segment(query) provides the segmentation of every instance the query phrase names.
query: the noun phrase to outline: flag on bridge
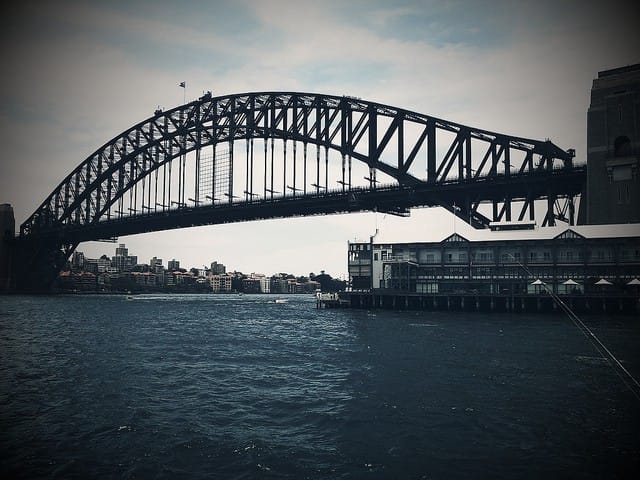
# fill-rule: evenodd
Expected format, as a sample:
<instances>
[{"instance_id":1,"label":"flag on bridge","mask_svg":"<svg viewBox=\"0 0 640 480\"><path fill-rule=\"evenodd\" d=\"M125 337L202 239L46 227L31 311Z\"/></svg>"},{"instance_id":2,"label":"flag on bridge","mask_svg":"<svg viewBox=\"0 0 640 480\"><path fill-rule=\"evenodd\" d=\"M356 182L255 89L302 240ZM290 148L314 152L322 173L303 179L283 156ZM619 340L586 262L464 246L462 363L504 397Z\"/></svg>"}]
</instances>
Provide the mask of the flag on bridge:
<instances>
[{"instance_id":1,"label":"flag on bridge","mask_svg":"<svg viewBox=\"0 0 640 480\"><path fill-rule=\"evenodd\" d=\"M184 81L180 83L179 86L183 88L186 88L186 84Z\"/></svg>"}]
</instances>

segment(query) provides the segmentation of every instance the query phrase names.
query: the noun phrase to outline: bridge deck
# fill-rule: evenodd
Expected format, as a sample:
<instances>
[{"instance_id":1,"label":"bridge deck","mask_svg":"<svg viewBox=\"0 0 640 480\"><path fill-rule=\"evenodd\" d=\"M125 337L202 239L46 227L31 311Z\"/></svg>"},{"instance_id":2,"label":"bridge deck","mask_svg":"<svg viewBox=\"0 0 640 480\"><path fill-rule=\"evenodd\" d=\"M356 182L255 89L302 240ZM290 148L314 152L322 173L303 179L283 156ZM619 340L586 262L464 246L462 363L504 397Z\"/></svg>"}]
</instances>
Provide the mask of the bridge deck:
<instances>
[{"instance_id":1,"label":"bridge deck","mask_svg":"<svg viewBox=\"0 0 640 480\"><path fill-rule=\"evenodd\" d=\"M273 198L246 200L195 206L183 206L127 215L90 224L67 224L54 228L38 230L23 238L50 238L64 244L171 229L276 218L369 211L382 211L397 212L414 207L433 207L444 203L462 205L469 202L491 202L507 194L513 201L524 200L529 196L544 198L547 192L555 190L560 184L564 192L571 194L579 194L586 178L586 167L573 167L569 169L487 177L460 181L454 180L436 184L424 183L412 186L390 185L370 189L366 188L339 189L311 194L279 196Z\"/></svg>"}]
</instances>

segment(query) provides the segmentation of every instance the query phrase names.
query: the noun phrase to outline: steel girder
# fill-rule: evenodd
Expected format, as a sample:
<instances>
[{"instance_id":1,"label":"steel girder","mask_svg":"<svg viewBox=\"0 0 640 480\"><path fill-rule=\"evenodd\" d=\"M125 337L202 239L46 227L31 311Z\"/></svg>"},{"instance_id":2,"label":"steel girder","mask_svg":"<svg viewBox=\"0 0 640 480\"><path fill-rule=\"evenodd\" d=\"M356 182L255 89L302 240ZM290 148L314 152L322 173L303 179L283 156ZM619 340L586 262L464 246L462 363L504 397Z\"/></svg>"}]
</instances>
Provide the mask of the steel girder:
<instances>
[{"instance_id":1,"label":"steel girder","mask_svg":"<svg viewBox=\"0 0 640 480\"><path fill-rule=\"evenodd\" d=\"M573 150L564 151L549 141L541 141L505 135L466 126L407 110L350 97L305 93L264 92L212 97L209 93L194 101L165 112L157 110L153 116L130 128L103 145L70 173L21 226L21 236L51 235L84 227L90 230L100 223L112 221L114 206L137 184L177 158L210 145L229 143L243 139L266 139L275 139L304 143L315 145L338 152L342 157L342 191L349 190L352 182L345 182L345 159L358 161L369 167L369 189L377 190L376 171L383 172L397 181L397 188L418 188L449 185L455 181L469 193L453 197L443 194L437 203L477 227L486 226L490 220L512 220L511 205L517 199L521 205L519 220L528 214L533 219L533 201L546 197L548 204L544 224L553 224L558 214L558 201L576 195L575 188L566 189L561 182L552 183L544 193L515 181L515 190L502 180L545 172L558 177L580 171L582 167L573 167ZM119 212L118 218L151 215L151 202L145 206L143 198L141 211ZM470 187L490 179L501 179L500 187L489 191ZM477 207L486 202L493 202L493 219L480 213ZM421 152L426 153L426 165L415 168ZM234 203L231 173L228 194L228 204ZM405 133L409 128L418 133L409 140ZM184 190L176 203L184 207ZM318 177L315 196L319 195L320 181ZM162 211L171 209L163 200Z\"/></svg>"}]
</instances>

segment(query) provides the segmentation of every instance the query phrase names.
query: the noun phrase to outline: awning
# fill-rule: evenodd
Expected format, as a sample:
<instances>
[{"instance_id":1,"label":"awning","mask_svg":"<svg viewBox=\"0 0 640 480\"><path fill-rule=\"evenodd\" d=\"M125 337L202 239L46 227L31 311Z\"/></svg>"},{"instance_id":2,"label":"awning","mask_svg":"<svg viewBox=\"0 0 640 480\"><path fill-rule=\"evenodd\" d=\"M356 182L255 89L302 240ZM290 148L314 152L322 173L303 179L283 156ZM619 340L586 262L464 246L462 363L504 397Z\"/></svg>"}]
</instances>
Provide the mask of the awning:
<instances>
[{"instance_id":1,"label":"awning","mask_svg":"<svg viewBox=\"0 0 640 480\"><path fill-rule=\"evenodd\" d=\"M569 279L562 283L564 285L579 285L578 283L571 279Z\"/></svg>"},{"instance_id":2,"label":"awning","mask_svg":"<svg viewBox=\"0 0 640 480\"><path fill-rule=\"evenodd\" d=\"M599 280L594 284L597 285L612 285L612 283L607 280L603 278Z\"/></svg>"},{"instance_id":3,"label":"awning","mask_svg":"<svg viewBox=\"0 0 640 480\"><path fill-rule=\"evenodd\" d=\"M532 281L532 285L545 285L545 282L541 281L540 279L536 279L533 283Z\"/></svg>"},{"instance_id":4,"label":"awning","mask_svg":"<svg viewBox=\"0 0 640 480\"><path fill-rule=\"evenodd\" d=\"M636 278L634 278L625 285L640 285L640 280Z\"/></svg>"}]
</instances>

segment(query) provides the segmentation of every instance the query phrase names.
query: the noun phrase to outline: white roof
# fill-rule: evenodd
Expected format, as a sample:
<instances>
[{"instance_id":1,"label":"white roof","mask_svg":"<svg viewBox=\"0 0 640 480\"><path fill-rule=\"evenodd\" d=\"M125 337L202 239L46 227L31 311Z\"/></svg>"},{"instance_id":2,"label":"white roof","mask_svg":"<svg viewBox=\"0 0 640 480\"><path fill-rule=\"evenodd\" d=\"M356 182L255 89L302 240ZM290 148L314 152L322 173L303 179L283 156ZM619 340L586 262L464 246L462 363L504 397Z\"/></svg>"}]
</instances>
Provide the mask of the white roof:
<instances>
[{"instance_id":1,"label":"white roof","mask_svg":"<svg viewBox=\"0 0 640 480\"><path fill-rule=\"evenodd\" d=\"M470 241L538 240L550 240L569 230L585 238L627 238L640 237L640 223L628 224L590 225L572 226L562 225L551 227L539 227L529 230L514 230L492 231L488 229L474 229L467 225L462 225L458 222L456 234ZM389 243L433 243L441 242L450 236L455 232L450 231L446 234L442 235L442 228L439 233L436 228L425 228L397 231L393 229L383 229L374 239L374 244Z\"/></svg>"}]
</instances>

